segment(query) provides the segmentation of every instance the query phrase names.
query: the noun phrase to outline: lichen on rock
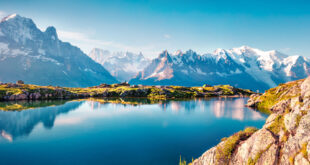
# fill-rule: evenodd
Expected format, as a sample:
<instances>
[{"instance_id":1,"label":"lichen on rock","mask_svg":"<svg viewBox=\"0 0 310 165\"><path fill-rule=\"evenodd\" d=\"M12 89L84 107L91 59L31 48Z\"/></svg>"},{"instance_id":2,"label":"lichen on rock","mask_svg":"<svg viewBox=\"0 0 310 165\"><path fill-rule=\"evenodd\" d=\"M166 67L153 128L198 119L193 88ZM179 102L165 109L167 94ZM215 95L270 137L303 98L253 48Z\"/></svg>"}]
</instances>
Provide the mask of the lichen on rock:
<instances>
[{"instance_id":1,"label":"lichen on rock","mask_svg":"<svg viewBox=\"0 0 310 165\"><path fill-rule=\"evenodd\" d=\"M238 145L234 145L230 157L224 161L218 161L218 157L216 157L216 149L224 145L225 141L207 151L200 157L193 162L193 164L198 165L228 164L245 165L275 165L279 164L288 165L294 164L297 165L310 164L310 113L308 113L310 109L310 76L307 79L299 80L282 84L275 88L268 90L263 95L253 94L250 98L247 105L256 108L261 111L266 112L266 107L271 115L267 118L264 127L257 131L244 140L238 142ZM233 135L227 139L236 136Z\"/></svg>"}]
</instances>

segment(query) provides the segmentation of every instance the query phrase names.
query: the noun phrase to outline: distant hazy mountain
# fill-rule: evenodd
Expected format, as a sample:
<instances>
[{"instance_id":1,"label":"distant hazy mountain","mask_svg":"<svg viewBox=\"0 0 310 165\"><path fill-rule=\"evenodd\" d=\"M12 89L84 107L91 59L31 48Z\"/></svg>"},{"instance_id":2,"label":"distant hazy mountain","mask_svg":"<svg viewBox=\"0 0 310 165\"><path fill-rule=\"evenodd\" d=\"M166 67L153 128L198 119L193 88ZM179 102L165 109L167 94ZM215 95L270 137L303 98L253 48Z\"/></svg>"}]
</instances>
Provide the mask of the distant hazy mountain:
<instances>
[{"instance_id":1,"label":"distant hazy mountain","mask_svg":"<svg viewBox=\"0 0 310 165\"><path fill-rule=\"evenodd\" d=\"M270 51L265 51L245 46L241 46L243 47L230 49L231 50L218 49L212 53L200 55L191 50L184 53L180 51L170 55L167 51L163 52L155 59L142 71L133 79L129 82L135 84L145 84L154 85L158 84L163 85L172 85L199 86L205 84L215 85L218 84L229 84L237 87L263 91L280 83L307 77L310 73L310 64L307 58L300 56L289 56L274 50Z\"/></svg>"},{"instance_id":2,"label":"distant hazy mountain","mask_svg":"<svg viewBox=\"0 0 310 165\"><path fill-rule=\"evenodd\" d=\"M95 48L87 55L95 61L102 65L114 76L120 81L128 81L135 76L138 72L143 70L150 62L150 60L146 58L140 53L141 54L136 54L128 52L120 52L112 53L109 51L96 48Z\"/></svg>"},{"instance_id":3,"label":"distant hazy mountain","mask_svg":"<svg viewBox=\"0 0 310 165\"><path fill-rule=\"evenodd\" d=\"M90 86L102 83L114 83L118 81L108 73L102 66L91 59L78 48L70 44L59 40L56 31L55 27L49 27L43 32L39 30L31 19L22 17L16 14L3 18L0 24L0 81L5 82L13 82L20 79L25 81L27 83L31 83L41 85L79 86Z\"/></svg>"}]
</instances>

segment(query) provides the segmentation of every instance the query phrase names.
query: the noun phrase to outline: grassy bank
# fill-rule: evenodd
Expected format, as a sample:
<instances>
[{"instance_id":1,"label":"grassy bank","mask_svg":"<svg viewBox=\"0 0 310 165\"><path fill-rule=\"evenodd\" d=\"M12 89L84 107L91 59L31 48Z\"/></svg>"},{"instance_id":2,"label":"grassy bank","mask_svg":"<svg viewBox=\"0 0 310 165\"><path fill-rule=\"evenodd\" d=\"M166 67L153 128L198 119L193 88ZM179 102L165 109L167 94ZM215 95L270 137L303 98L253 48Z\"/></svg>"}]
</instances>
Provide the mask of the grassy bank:
<instances>
[{"instance_id":1,"label":"grassy bank","mask_svg":"<svg viewBox=\"0 0 310 165\"><path fill-rule=\"evenodd\" d=\"M131 86L125 83L121 84L115 84L109 85L103 84L98 86L83 88L55 87L57 86L42 86L26 84L18 84L7 83L3 84L0 84L0 100L3 101L26 100L37 100L60 99L74 99L78 98L99 97L108 97L106 98L115 97L136 97L153 99L186 98L202 97L219 96L248 96L255 93L251 91L233 87L228 85L213 86L203 87L194 87L172 86L143 86L141 85L137 86L135 85Z\"/></svg>"}]
</instances>

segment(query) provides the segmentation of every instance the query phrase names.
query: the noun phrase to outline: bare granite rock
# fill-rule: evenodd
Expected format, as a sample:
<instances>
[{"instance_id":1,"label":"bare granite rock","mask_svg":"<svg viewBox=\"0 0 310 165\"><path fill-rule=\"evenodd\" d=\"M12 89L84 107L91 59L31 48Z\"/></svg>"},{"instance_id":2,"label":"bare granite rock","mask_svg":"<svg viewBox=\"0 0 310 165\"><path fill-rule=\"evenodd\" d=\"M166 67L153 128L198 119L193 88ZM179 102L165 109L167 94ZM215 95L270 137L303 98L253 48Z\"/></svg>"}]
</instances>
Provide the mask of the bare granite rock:
<instances>
[{"instance_id":1,"label":"bare granite rock","mask_svg":"<svg viewBox=\"0 0 310 165\"><path fill-rule=\"evenodd\" d=\"M249 160L252 159L252 161L255 161L255 158L271 148L269 147L277 142L277 140L269 130L265 129L261 129L253 134L253 135L241 144L237 149L231 159L230 164L242 164L246 165ZM263 156L268 157L270 162L272 164L276 161L275 158L276 157L270 158L270 154L272 155L276 154L277 150L277 148L273 149L275 150L268 151L272 153Z\"/></svg>"},{"instance_id":2,"label":"bare granite rock","mask_svg":"<svg viewBox=\"0 0 310 165\"><path fill-rule=\"evenodd\" d=\"M266 120L266 122L262 129L259 130L243 141L236 145L232 152L228 162L219 163L215 155L217 147L222 145L222 143L205 152L202 156L195 160L192 164L199 165L228 164L231 165L282 165L310 165L310 113L308 113L310 110L310 76L306 80L299 80L285 84L270 90L268 95L252 95L249 100L247 105L250 106L255 107L264 100L271 98L275 100L266 100L273 103L270 109L272 113ZM276 96L270 97L273 93ZM264 104L269 103L265 101Z\"/></svg>"},{"instance_id":3,"label":"bare granite rock","mask_svg":"<svg viewBox=\"0 0 310 165\"><path fill-rule=\"evenodd\" d=\"M200 157L193 162L191 163L194 165L209 165L217 163L215 162L216 160L216 147L214 147L210 149L206 152Z\"/></svg>"}]
</instances>

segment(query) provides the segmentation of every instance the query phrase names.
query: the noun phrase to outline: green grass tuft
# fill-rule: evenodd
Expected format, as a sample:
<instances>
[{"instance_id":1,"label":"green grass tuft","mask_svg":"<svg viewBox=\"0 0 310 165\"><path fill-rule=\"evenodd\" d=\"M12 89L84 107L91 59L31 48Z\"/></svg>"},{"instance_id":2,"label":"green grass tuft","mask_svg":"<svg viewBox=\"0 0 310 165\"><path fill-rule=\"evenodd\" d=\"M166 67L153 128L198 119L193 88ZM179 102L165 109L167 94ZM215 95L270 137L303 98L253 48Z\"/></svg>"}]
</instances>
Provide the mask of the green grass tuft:
<instances>
[{"instance_id":1,"label":"green grass tuft","mask_svg":"<svg viewBox=\"0 0 310 165\"><path fill-rule=\"evenodd\" d=\"M284 116L282 115L278 115L273 122L268 128L269 130L275 134L277 134L283 129L285 132L286 130L284 122Z\"/></svg>"},{"instance_id":2,"label":"green grass tuft","mask_svg":"<svg viewBox=\"0 0 310 165\"><path fill-rule=\"evenodd\" d=\"M223 140L226 140L223 142L224 144L217 147L216 150L216 159L220 162L228 162L230 159L233 152L235 148L240 142L241 141L245 140L258 130L258 129L253 127L249 127L242 131L240 131L229 137Z\"/></svg>"}]
</instances>

